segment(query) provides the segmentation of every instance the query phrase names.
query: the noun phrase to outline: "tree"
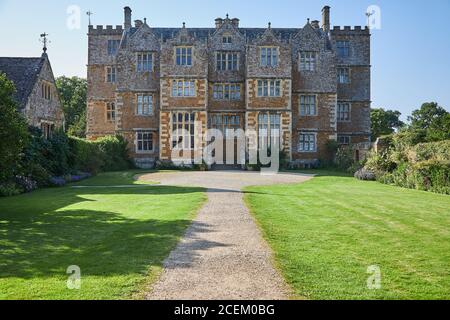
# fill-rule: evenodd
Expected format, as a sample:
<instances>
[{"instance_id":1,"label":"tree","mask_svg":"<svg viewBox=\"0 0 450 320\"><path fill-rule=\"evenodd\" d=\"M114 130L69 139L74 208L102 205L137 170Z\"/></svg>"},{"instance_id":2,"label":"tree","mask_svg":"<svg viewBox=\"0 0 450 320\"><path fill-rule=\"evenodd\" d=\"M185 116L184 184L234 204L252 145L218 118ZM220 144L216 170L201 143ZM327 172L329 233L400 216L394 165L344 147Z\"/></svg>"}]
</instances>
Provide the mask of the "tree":
<instances>
[{"instance_id":1,"label":"tree","mask_svg":"<svg viewBox=\"0 0 450 320\"><path fill-rule=\"evenodd\" d=\"M400 128L405 125L400 119L401 114L399 111L387 110L381 108L378 109L372 109L371 114L371 125L372 137L373 141L374 141L381 136L391 134L395 132L395 130Z\"/></svg>"},{"instance_id":2,"label":"tree","mask_svg":"<svg viewBox=\"0 0 450 320\"><path fill-rule=\"evenodd\" d=\"M415 130L422 130L426 131L426 135L427 141L437 141L450 139L450 113L445 110L445 109L434 102L430 102L422 104L421 108L414 111L408 119L410 122L410 129Z\"/></svg>"},{"instance_id":3,"label":"tree","mask_svg":"<svg viewBox=\"0 0 450 320\"><path fill-rule=\"evenodd\" d=\"M14 171L17 167L22 152L27 143L28 139L27 123L21 114L17 110L17 106L14 100L15 87L13 83L7 79L6 75L0 73L0 156L0 181L5 181L9 179L14 175Z\"/></svg>"},{"instance_id":4,"label":"tree","mask_svg":"<svg viewBox=\"0 0 450 320\"><path fill-rule=\"evenodd\" d=\"M69 134L74 135L81 138L85 137L86 123L86 114L87 92L87 80L77 77L68 78L63 76L56 79L56 85L58 89L65 116L67 130Z\"/></svg>"}]
</instances>

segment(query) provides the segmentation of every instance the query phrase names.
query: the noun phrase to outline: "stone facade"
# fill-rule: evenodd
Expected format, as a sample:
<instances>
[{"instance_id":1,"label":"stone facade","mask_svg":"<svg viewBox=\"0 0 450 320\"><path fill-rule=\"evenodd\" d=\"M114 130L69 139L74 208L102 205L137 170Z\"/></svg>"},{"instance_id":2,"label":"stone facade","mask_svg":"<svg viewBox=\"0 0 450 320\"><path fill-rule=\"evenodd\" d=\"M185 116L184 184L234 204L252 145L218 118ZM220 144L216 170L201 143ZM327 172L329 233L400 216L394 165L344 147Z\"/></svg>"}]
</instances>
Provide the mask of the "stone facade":
<instances>
[{"instance_id":1,"label":"stone facade","mask_svg":"<svg viewBox=\"0 0 450 320\"><path fill-rule=\"evenodd\" d=\"M18 104L18 108L25 117L29 125L40 128L45 136L50 136L55 129L60 128L64 125L64 116L50 62L45 52L40 58L0 58L0 72L4 72L11 81L13 81L16 87L16 100Z\"/></svg>"},{"instance_id":2,"label":"stone facade","mask_svg":"<svg viewBox=\"0 0 450 320\"><path fill-rule=\"evenodd\" d=\"M370 32L368 28L330 27L329 7L324 8L321 28L318 21L309 22L302 28L281 29L270 26L266 28L239 28L239 19L219 18L215 19L215 28L187 28L184 23L181 28L153 28L145 21L136 20L131 26L131 8L125 7L125 26L89 26L88 81L88 113L87 134L90 139L116 133L124 135L129 142L131 155L139 166L150 167L158 160L173 161L175 144L181 143L180 156L196 156L207 143L201 136L209 128L256 130L256 137L249 136L247 150L263 139L264 126L279 128L282 146L291 161L306 163L316 162L327 155L326 145L329 140L337 140L342 144L353 144L358 149L365 149L370 142ZM173 131L178 128L188 129L188 136L180 137ZM115 111L112 118L111 105Z\"/></svg>"}]
</instances>

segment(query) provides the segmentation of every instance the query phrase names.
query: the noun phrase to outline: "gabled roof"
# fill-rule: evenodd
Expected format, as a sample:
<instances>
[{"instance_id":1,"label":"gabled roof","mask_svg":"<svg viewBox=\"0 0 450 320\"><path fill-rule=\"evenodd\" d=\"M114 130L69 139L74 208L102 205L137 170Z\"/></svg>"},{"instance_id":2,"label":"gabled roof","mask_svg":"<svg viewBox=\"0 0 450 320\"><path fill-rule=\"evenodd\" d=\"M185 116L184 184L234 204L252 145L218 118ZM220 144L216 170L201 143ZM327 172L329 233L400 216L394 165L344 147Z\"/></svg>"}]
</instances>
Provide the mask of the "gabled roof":
<instances>
[{"instance_id":1,"label":"gabled roof","mask_svg":"<svg viewBox=\"0 0 450 320\"><path fill-rule=\"evenodd\" d=\"M186 28L189 34L200 40L207 40L211 36L218 31L214 28ZM180 28L151 28L155 35L160 39L164 40L164 41L172 39L176 37L180 30ZM237 31L247 38L250 41L252 41L263 35L268 28L238 28ZM271 28L272 31L276 37L284 41L287 41L299 31L299 29L293 28ZM134 34L137 30L137 28L131 28L129 32L130 34Z\"/></svg>"},{"instance_id":2,"label":"gabled roof","mask_svg":"<svg viewBox=\"0 0 450 320\"><path fill-rule=\"evenodd\" d=\"M44 56L37 58L27 58L5 57L0 57L0 72L5 73L7 78L14 82L16 89L16 93L15 97L20 109L22 109L26 104L29 96L33 89L37 79L46 60L46 56Z\"/></svg>"}]
</instances>

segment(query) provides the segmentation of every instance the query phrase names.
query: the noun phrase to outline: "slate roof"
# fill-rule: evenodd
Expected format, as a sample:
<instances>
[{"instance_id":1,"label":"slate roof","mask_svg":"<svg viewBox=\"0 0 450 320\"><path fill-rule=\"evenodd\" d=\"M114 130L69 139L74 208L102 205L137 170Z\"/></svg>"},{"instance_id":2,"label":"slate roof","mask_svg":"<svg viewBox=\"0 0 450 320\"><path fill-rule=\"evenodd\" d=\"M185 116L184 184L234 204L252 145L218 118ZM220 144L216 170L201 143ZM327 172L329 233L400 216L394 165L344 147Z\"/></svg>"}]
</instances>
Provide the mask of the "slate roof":
<instances>
[{"instance_id":1,"label":"slate roof","mask_svg":"<svg viewBox=\"0 0 450 320\"><path fill-rule=\"evenodd\" d=\"M0 72L5 73L8 79L14 82L16 89L16 93L15 97L21 110L26 105L28 98L31 93L43 66L45 62L45 56L37 58L27 58L5 57L0 57Z\"/></svg>"},{"instance_id":2,"label":"slate roof","mask_svg":"<svg viewBox=\"0 0 450 320\"><path fill-rule=\"evenodd\" d=\"M158 38L162 38L164 40L172 39L180 32L180 28L155 28L151 27L152 31L156 34ZM295 28L272 28L272 30L277 37L283 39L281 40L288 41L292 37L296 35L301 29ZM213 35L217 30L214 28L186 28L189 33L197 38L202 40L206 40L209 35ZM247 37L247 39L251 41L262 35L268 28L238 28L239 32L243 35ZM130 29L130 35L134 34L138 29L134 27Z\"/></svg>"}]
</instances>

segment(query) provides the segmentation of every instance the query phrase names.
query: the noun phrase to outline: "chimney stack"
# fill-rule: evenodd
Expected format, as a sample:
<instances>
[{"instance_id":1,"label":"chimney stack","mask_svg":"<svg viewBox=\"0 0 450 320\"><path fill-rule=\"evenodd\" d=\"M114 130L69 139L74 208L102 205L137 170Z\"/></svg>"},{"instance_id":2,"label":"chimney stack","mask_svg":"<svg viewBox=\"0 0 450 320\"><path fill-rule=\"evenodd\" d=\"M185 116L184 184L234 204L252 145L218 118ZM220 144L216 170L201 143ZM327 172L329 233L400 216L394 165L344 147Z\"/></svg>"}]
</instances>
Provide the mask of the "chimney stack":
<instances>
[{"instance_id":1,"label":"chimney stack","mask_svg":"<svg viewBox=\"0 0 450 320\"><path fill-rule=\"evenodd\" d=\"M237 28L239 28L239 26L240 20L238 18L234 18L230 21L232 21L232 25Z\"/></svg>"},{"instance_id":2,"label":"chimney stack","mask_svg":"<svg viewBox=\"0 0 450 320\"><path fill-rule=\"evenodd\" d=\"M223 23L223 19L221 18L217 18L216 20L215 18L215 23L216 29L220 29Z\"/></svg>"},{"instance_id":3,"label":"chimney stack","mask_svg":"<svg viewBox=\"0 0 450 320\"><path fill-rule=\"evenodd\" d=\"M319 23L319 21L317 20L315 20L311 22L311 26L315 29L319 29L320 28Z\"/></svg>"},{"instance_id":4,"label":"chimney stack","mask_svg":"<svg viewBox=\"0 0 450 320\"><path fill-rule=\"evenodd\" d=\"M329 6L325 6L322 10L322 27L324 31L328 33L330 30L330 8Z\"/></svg>"},{"instance_id":5,"label":"chimney stack","mask_svg":"<svg viewBox=\"0 0 450 320\"><path fill-rule=\"evenodd\" d=\"M130 7L125 7L124 10L124 28L127 30L131 29L132 25L132 11Z\"/></svg>"},{"instance_id":6,"label":"chimney stack","mask_svg":"<svg viewBox=\"0 0 450 320\"><path fill-rule=\"evenodd\" d=\"M135 28L140 28L143 24L142 20L136 20L134 21L135 25Z\"/></svg>"}]
</instances>

